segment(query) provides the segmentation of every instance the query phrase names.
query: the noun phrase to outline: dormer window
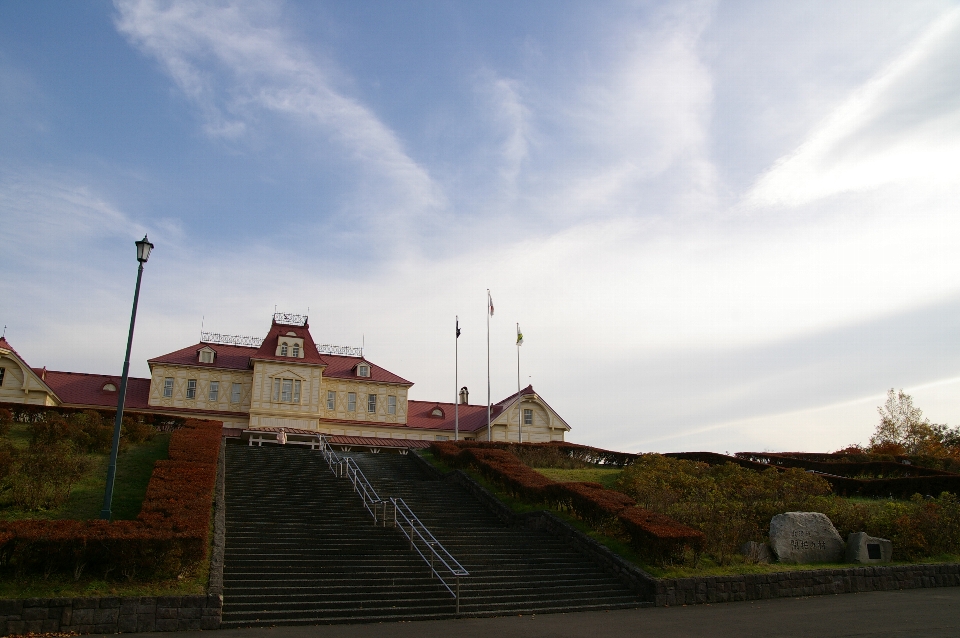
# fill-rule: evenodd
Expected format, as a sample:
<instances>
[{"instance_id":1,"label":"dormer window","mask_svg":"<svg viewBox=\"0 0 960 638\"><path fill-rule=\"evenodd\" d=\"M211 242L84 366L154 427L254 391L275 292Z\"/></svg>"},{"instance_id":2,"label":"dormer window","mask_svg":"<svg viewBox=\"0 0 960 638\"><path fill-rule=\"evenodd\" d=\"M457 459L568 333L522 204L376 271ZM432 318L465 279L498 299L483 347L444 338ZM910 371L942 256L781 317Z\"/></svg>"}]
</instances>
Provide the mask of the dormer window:
<instances>
[{"instance_id":1,"label":"dormer window","mask_svg":"<svg viewBox=\"0 0 960 638\"><path fill-rule=\"evenodd\" d=\"M444 412L441 408L437 407L431 411L430 417L436 417L443 418L444 416Z\"/></svg>"},{"instance_id":2,"label":"dormer window","mask_svg":"<svg viewBox=\"0 0 960 638\"><path fill-rule=\"evenodd\" d=\"M214 363L216 352L207 346L199 351L199 363L205 363L210 364Z\"/></svg>"},{"instance_id":3,"label":"dormer window","mask_svg":"<svg viewBox=\"0 0 960 638\"><path fill-rule=\"evenodd\" d=\"M275 355L281 357L304 358L304 339L291 332L284 335L279 335Z\"/></svg>"},{"instance_id":4,"label":"dormer window","mask_svg":"<svg viewBox=\"0 0 960 638\"><path fill-rule=\"evenodd\" d=\"M357 366L357 376L362 377L370 377L370 366L364 363L362 363Z\"/></svg>"},{"instance_id":5,"label":"dormer window","mask_svg":"<svg viewBox=\"0 0 960 638\"><path fill-rule=\"evenodd\" d=\"M117 390L116 386L112 383L106 383L102 388L103 391L108 392L116 392Z\"/></svg>"}]
</instances>

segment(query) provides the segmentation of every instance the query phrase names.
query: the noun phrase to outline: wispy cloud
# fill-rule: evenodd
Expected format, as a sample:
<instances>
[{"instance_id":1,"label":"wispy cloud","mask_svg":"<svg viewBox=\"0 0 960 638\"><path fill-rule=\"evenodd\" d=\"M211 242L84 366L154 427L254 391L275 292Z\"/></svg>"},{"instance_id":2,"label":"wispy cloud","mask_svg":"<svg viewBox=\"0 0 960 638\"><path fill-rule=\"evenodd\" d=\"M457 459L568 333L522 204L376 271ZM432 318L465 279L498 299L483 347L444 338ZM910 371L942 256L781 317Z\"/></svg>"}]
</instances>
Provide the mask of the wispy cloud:
<instances>
[{"instance_id":1,"label":"wispy cloud","mask_svg":"<svg viewBox=\"0 0 960 638\"><path fill-rule=\"evenodd\" d=\"M360 166L388 179L394 197L401 196L405 205L414 209L441 205L445 198L426 170L406 153L400 140L367 106L336 88L330 62L319 63L278 24L277 6L271 3L170 3L157 0L117 0L117 29L143 52L157 59L185 96L199 107L210 135L236 139L257 125L259 114L272 113L315 126L344 150L350 159Z\"/></svg>"},{"instance_id":2,"label":"wispy cloud","mask_svg":"<svg viewBox=\"0 0 960 638\"><path fill-rule=\"evenodd\" d=\"M744 198L748 206L782 205L796 206L842 193L871 190L888 184L909 182L948 183L956 181L956 167L960 161L960 8L941 16L913 45L867 83L857 89L816 128L799 148L778 160L756 183Z\"/></svg>"}]
</instances>

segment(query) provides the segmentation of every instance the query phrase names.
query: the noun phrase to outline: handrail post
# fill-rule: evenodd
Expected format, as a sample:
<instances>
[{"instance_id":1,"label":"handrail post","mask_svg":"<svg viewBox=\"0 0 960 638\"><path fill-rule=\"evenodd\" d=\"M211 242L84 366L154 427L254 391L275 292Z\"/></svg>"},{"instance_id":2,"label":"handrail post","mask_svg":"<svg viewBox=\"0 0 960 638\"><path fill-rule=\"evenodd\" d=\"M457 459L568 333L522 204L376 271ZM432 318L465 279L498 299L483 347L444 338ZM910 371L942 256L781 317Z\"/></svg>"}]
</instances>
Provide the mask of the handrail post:
<instances>
[{"instance_id":1,"label":"handrail post","mask_svg":"<svg viewBox=\"0 0 960 638\"><path fill-rule=\"evenodd\" d=\"M460 577L458 573L455 577L456 579L456 614L459 615L460 613Z\"/></svg>"},{"instance_id":2,"label":"handrail post","mask_svg":"<svg viewBox=\"0 0 960 638\"><path fill-rule=\"evenodd\" d=\"M410 542L410 549L413 550L414 548L414 525L412 521L410 523L410 536L409 534Z\"/></svg>"}]
</instances>

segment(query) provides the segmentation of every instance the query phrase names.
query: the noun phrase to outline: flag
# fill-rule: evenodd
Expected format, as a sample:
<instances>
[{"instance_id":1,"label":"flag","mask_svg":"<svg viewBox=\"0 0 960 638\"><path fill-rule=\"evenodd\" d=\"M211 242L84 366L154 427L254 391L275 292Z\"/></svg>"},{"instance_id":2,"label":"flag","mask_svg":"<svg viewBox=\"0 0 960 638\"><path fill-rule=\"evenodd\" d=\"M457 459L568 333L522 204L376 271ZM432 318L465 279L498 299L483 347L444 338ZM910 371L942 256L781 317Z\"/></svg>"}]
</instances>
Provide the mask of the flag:
<instances>
[{"instance_id":1,"label":"flag","mask_svg":"<svg viewBox=\"0 0 960 638\"><path fill-rule=\"evenodd\" d=\"M459 323L457 318L456 325L456 338L459 338L460 334L461 336L461 331L459 327Z\"/></svg>"},{"instance_id":2,"label":"flag","mask_svg":"<svg viewBox=\"0 0 960 638\"><path fill-rule=\"evenodd\" d=\"M523 335L519 327L519 325L517 325L517 338L516 345L520 346L521 345L523 344Z\"/></svg>"},{"instance_id":3,"label":"flag","mask_svg":"<svg viewBox=\"0 0 960 638\"><path fill-rule=\"evenodd\" d=\"M492 302L492 298L488 289L488 300L489 312L490 316L494 316L494 306Z\"/></svg>"}]
</instances>

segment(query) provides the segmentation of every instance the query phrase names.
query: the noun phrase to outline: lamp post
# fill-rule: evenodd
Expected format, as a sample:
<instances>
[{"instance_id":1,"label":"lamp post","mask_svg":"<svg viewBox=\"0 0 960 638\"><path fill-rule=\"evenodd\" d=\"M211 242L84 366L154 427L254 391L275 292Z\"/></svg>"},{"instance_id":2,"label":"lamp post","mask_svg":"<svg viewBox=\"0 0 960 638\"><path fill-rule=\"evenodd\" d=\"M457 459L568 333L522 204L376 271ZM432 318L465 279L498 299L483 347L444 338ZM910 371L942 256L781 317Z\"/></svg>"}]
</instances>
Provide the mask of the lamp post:
<instances>
[{"instance_id":1,"label":"lamp post","mask_svg":"<svg viewBox=\"0 0 960 638\"><path fill-rule=\"evenodd\" d=\"M141 281L144 265L147 261L154 246L145 235L142 240L135 242L137 248L138 272L125 357L120 387L118 393L118 400L111 452L107 475L106 486L103 505L100 516L102 520L111 520L112 497L115 479L117 458L121 433L121 429L131 350Z\"/></svg>"}]
</instances>

